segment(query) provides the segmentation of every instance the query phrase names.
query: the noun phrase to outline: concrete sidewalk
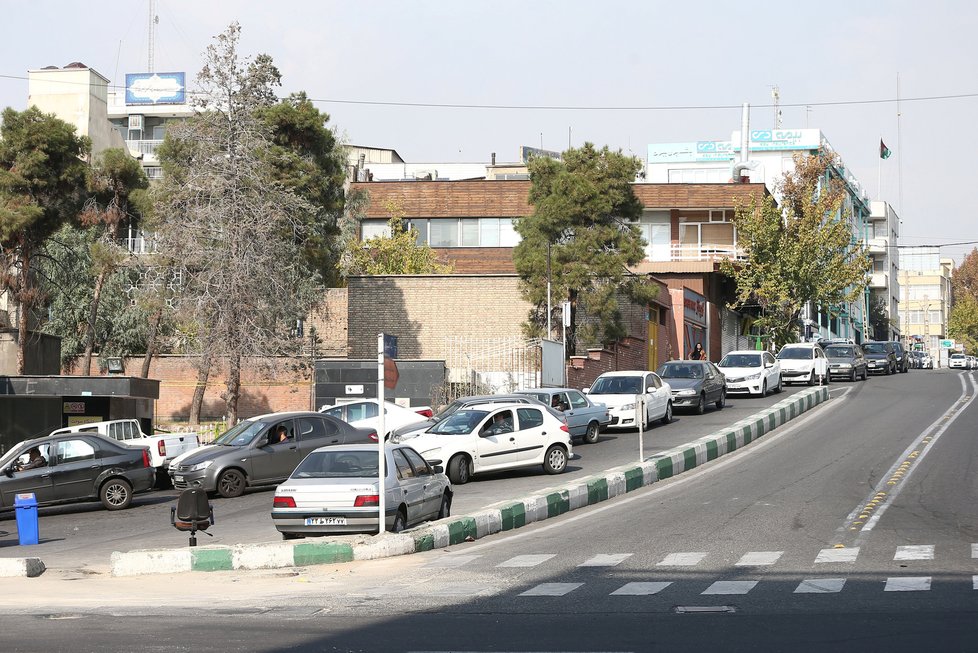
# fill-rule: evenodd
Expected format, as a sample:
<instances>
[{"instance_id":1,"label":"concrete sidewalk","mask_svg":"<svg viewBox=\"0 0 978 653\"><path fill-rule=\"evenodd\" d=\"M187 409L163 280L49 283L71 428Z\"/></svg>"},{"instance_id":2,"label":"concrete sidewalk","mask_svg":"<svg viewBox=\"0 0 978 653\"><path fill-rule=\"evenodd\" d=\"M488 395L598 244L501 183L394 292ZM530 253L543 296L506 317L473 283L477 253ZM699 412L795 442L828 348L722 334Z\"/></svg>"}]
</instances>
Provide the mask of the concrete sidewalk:
<instances>
[{"instance_id":1,"label":"concrete sidewalk","mask_svg":"<svg viewBox=\"0 0 978 653\"><path fill-rule=\"evenodd\" d=\"M828 399L828 388L818 387L805 390L714 433L653 456L640 463L616 467L595 475L574 479L565 484L543 489L521 499L499 502L467 515L451 517L396 534L389 533L382 536L349 536L337 538L227 546L209 546L115 552L111 558L111 574L117 576L245 569L269 569L376 559L440 548L523 526L604 501L687 471L746 445ZM37 576L44 571L43 561L36 558L0 559L0 576Z\"/></svg>"}]
</instances>

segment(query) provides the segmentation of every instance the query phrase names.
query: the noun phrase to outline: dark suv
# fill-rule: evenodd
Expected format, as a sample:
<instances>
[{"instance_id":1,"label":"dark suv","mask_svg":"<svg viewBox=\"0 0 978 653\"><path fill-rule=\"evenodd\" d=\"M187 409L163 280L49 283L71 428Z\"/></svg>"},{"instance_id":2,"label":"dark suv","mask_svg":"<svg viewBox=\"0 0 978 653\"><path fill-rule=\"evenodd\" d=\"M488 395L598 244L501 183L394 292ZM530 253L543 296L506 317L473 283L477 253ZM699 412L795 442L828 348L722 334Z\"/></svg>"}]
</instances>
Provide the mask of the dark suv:
<instances>
[{"instance_id":1,"label":"dark suv","mask_svg":"<svg viewBox=\"0 0 978 653\"><path fill-rule=\"evenodd\" d=\"M896 367L899 372L906 373L910 368L911 364L909 360L909 357L903 345L898 341L890 341L894 348L897 361Z\"/></svg>"},{"instance_id":2,"label":"dark suv","mask_svg":"<svg viewBox=\"0 0 978 653\"><path fill-rule=\"evenodd\" d=\"M870 341L862 344L863 351L868 364L868 369L870 373L878 373L887 375L896 373L898 369L897 362L896 351L892 342Z\"/></svg>"}]
</instances>

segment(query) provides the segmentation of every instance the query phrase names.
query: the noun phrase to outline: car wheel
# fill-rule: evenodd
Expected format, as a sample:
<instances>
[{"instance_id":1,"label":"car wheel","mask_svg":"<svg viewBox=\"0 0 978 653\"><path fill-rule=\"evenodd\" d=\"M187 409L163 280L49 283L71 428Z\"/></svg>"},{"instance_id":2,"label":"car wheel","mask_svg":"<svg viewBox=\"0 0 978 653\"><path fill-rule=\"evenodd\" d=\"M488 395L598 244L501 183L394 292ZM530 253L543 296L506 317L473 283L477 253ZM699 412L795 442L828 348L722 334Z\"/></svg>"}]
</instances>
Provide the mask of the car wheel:
<instances>
[{"instance_id":1,"label":"car wheel","mask_svg":"<svg viewBox=\"0 0 978 653\"><path fill-rule=\"evenodd\" d=\"M821 375L820 383L823 385L828 386L830 383L830 374L826 371L825 375Z\"/></svg>"},{"instance_id":2,"label":"car wheel","mask_svg":"<svg viewBox=\"0 0 978 653\"><path fill-rule=\"evenodd\" d=\"M403 509L398 509L390 532L399 533L406 529L406 518Z\"/></svg>"},{"instance_id":3,"label":"car wheel","mask_svg":"<svg viewBox=\"0 0 978 653\"><path fill-rule=\"evenodd\" d=\"M862 381L866 381L868 378L868 368L865 368L862 375Z\"/></svg>"},{"instance_id":4,"label":"car wheel","mask_svg":"<svg viewBox=\"0 0 978 653\"><path fill-rule=\"evenodd\" d=\"M812 386L816 385L815 384L815 374L814 370L812 370L808 379L807 384L807 385Z\"/></svg>"},{"instance_id":5,"label":"car wheel","mask_svg":"<svg viewBox=\"0 0 978 653\"><path fill-rule=\"evenodd\" d=\"M592 422L588 424L587 429L582 439L582 442L588 444L593 444L598 442L599 438L599 424L596 422Z\"/></svg>"},{"instance_id":6,"label":"car wheel","mask_svg":"<svg viewBox=\"0 0 978 653\"><path fill-rule=\"evenodd\" d=\"M287 541L290 540L300 539L304 537L302 534L282 532L282 539Z\"/></svg>"},{"instance_id":7,"label":"car wheel","mask_svg":"<svg viewBox=\"0 0 978 653\"><path fill-rule=\"evenodd\" d=\"M101 488L99 494L100 501L107 510L121 510L127 508L131 504L132 498L132 487L130 483L124 479L120 478L113 478L104 483Z\"/></svg>"},{"instance_id":8,"label":"car wheel","mask_svg":"<svg viewBox=\"0 0 978 653\"><path fill-rule=\"evenodd\" d=\"M246 482L243 474L239 470L231 469L222 473L218 479L217 484L217 491L220 496L226 498L234 498L242 495L246 486Z\"/></svg>"},{"instance_id":9,"label":"car wheel","mask_svg":"<svg viewBox=\"0 0 978 653\"><path fill-rule=\"evenodd\" d=\"M781 393L783 389L783 380L779 375L777 383L775 390L775 393Z\"/></svg>"},{"instance_id":10,"label":"car wheel","mask_svg":"<svg viewBox=\"0 0 978 653\"><path fill-rule=\"evenodd\" d=\"M450 516L451 501L452 501L451 495L447 492L445 492L442 498L440 508L438 513L436 519L442 519L446 518Z\"/></svg>"},{"instance_id":11,"label":"car wheel","mask_svg":"<svg viewBox=\"0 0 978 653\"><path fill-rule=\"evenodd\" d=\"M661 420L661 424L668 424L672 422L673 414L672 409L672 405L671 401L667 402L666 410Z\"/></svg>"},{"instance_id":12,"label":"car wheel","mask_svg":"<svg viewBox=\"0 0 978 653\"><path fill-rule=\"evenodd\" d=\"M759 397L763 397L767 396L768 392L768 389L766 380L765 379L762 383L761 391Z\"/></svg>"},{"instance_id":13,"label":"car wheel","mask_svg":"<svg viewBox=\"0 0 978 653\"><path fill-rule=\"evenodd\" d=\"M470 469L468 459L463 455L457 455L450 460L447 468L449 478L453 484L461 485L467 483L470 479Z\"/></svg>"},{"instance_id":14,"label":"car wheel","mask_svg":"<svg viewBox=\"0 0 978 653\"><path fill-rule=\"evenodd\" d=\"M726 395L726 391L721 391L720 398L716 401L715 405L718 410L722 410L725 405Z\"/></svg>"},{"instance_id":15,"label":"car wheel","mask_svg":"<svg viewBox=\"0 0 978 653\"><path fill-rule=\"evenodd\" d=\"M908 373L909 369L909 367L905 364L902 370L900 371L903 373Z\"/></svg>"},{"instance_id":16,"label":"car wheel","mask_svg":"<svg viewBox=\"0 0 978 653\"><path fill-rule=\"evenodd\" d=\"M705 410L706 402L706 398L705 393L701 393L697 404L694 409L696 414L700 415L704 414Z\"/></svg>"},{"instance_id":17,"label":"car wheel","mask_svg":"<svg viewBox=\"0 0 978 653\"><path fill-rule=\"evenodd\" d=\"M548 474L557 474L562 472L566 469L567 459L567 452L560 445L552 445L546 452L543 463L543 469Z\"/></svg>"}]
</instances>

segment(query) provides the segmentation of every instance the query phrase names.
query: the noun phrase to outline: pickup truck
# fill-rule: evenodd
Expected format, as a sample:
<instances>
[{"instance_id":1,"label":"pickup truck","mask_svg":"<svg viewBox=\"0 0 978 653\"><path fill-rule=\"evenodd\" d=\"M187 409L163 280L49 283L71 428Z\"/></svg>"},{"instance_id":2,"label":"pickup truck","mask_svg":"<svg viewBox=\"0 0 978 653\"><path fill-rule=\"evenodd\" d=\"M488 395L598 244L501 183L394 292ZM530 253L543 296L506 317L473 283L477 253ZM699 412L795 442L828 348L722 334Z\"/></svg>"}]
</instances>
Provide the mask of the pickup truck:
<instances>
[{"instance_id":1,"label":"pickup truck","mask_svg":"<svg viewBox=\"0 0 978 653\"><path fill-rule=\"evenodd\" d=\"M138 419L118 419L84 424L58 429L52 432L51 436L69 433L98 433L127 445L147 447L150 453L150 463L157 471L157 483L165 486L169 482L168 466L170 461L179 455L192 450L200 446L198 435L194 433L172 433L153 435L143 434Z\"/></svg>"}]
</instances>

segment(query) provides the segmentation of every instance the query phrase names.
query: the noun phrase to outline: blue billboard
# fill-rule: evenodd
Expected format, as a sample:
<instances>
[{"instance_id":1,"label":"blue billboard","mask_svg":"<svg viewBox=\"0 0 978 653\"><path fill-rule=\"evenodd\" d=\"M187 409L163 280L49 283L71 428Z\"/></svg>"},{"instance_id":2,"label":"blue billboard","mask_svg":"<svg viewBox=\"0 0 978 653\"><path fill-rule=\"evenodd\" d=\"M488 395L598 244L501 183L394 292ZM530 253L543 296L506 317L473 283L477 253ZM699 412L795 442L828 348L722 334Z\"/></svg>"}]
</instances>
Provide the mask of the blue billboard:
<instances>
[{"instance_id":1,"label":"blue billboard","mask_svg":"<svg viewBox=\"0 0 978 653\"><path fill-rule=\"evenodd\" d=\"M185 72L172 72L170 73L139 73L126 75L126 105L184 104L186 100L186 93Z\"/></svg>"}]
</instances>

